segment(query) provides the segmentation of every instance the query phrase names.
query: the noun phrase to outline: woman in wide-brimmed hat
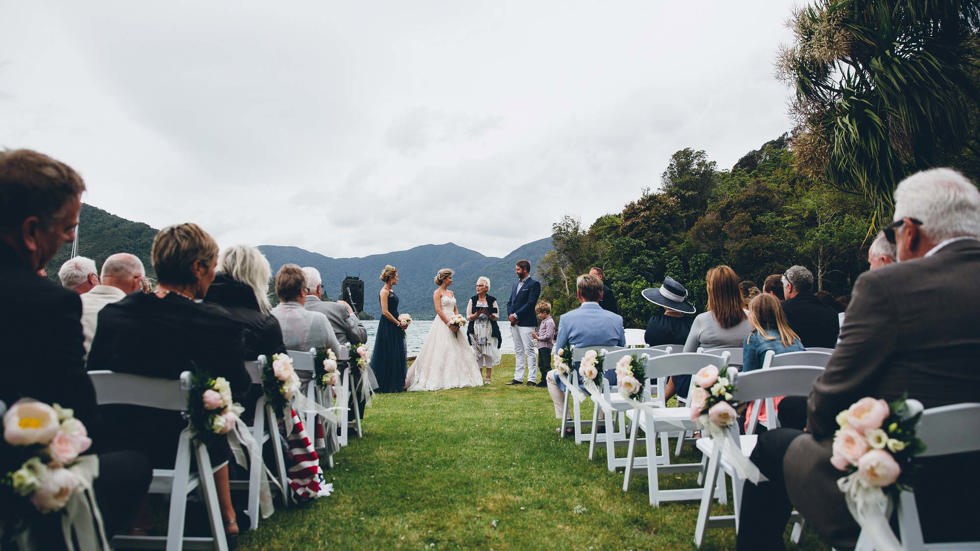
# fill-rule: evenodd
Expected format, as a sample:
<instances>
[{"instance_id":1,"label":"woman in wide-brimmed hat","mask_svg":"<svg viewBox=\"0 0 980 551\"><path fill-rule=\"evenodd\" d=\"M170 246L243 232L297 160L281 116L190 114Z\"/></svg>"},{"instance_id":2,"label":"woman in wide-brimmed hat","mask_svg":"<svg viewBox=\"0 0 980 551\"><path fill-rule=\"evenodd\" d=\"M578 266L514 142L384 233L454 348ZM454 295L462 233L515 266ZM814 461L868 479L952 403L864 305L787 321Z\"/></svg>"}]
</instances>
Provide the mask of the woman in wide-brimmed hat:
<instances>
[{"instance_id":1,"label":"woman in wide-brimmed hat","mask_svg":"<svg viewBox=\"0 0 980 551\"><path fill-rule=\"evenodd\" d=\"M669 276L664 279L661 287L644 289L641 294L646 300L663 308L663 312L656 313L649 318L644 338L647 345L652 346L673 344L676 352L682 351L693 323L694 318L689 315L696 312L695 307L687 300L688 292L684 286ZM668 397L674 395L674 382L671 377L666 385L665 393Z\"/></svg>"}]
</instances>

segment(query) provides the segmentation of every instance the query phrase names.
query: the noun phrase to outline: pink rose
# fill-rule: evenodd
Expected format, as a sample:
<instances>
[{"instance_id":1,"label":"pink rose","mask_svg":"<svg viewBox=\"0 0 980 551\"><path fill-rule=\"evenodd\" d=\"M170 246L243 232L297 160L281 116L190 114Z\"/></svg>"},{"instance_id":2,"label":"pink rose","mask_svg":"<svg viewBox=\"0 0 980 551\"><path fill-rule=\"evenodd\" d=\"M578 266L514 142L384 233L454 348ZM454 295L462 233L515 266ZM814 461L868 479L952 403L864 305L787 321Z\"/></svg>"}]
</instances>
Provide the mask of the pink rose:
<instances>
[{"instance_id":1,"label":"pink rose","mask_svg":"<svg viewBox=\"0 0 980 551\"><path fill-rule=\"evenodd\" d=\"M45 513L60 510L66 505L79 482L78 478L67 469L57 468L48 470L46 477L42 480L41 485L31 496L31 501L38 511Z\"/></svg>"},{"instance_id":2,"label":"pink rose","mask_svg":"<svg viewBox=\"0 0 980 551\"><path fill-rule=\"evenodd\" d=\"M4 439L10 444L16 446L23 446L49 443L58 431L60 427L56 411L50 406L44 403L30 400L21 400L12 405L4 415L3 419L4 431Z\"/></svg>"},{"instance_id":3,"label":"pink rose","mask_svg":"<svg viewBox=\"0 0 980 551\"><path fill-rule=\"evenodd\" d=\"M693 379L694 384L705 389L709 388L717 382L719 373L718 368L712 365L707 365L699 370L694 376Z\"/></svg>"},{"instance_id":4,"label":"pink rose","mask_svg":"<svg viewBox=\"0 0 980 551\"><path fill-rule=\"evenodd\" d=\"M206 410L216 410L221 408L223 404L222 398L219 392L209 389L202 393L202 401Z\"/></svg>"},{"instance_id":5,"label":"pink rose","mask_svg":"<svg viewBox=\"0 0 980 551\"><path fill-rule=\"evenodd\" d=\"M839 430L836 434L832 445L833 455L838 458L836 462L832 461L837 468L845 471L848 465L857 465L859 459L868 451L868 444L864 436L852 428L848 427ZM842 469L839 465L845 465Z\"/></svg>"},{"instance_id":6,"label":"pink rose","mask_svg":"<svg viewBox=\"0 0 980 551\"><path fill-rule=\"evenodd\" d=\"M273 370L275 378L280 381L286 381L290 378L294 371L292 365L291 360L287 357L276 359L273 363Z\"/></svg>"},{"instance_id":7,"label":"pink rose","mask_svg":"<svg viewBox=\"0 0 980 551\"><path fill-rule=\"evenodd\" d=\"M708 410L709 420L714 424L721 427L727 427L732 425L737 420L737 414L733 407L727 402L722 401L717 403Z\"/></svg>"},{"instance_id":8,"label":"pink rose","mask_svg":"<svg viewBox=\"0 0 980 551\"><path fill-rule=\"evenodd\" d=\"M617 377L618 390L621 395L627 398L636 394L641 390L641 384L636 378L630 375L621 377Z\"/></svg>"},{"instance_id":9,"label":"pink rose","mask_svg":"<svg viewBox=\"0 0 980 551\"><path fill-rule=\"evenodd\" d=\"M862 456L858 462L858 469L859 477L872 486L879 487L889 486L895 482L901 473L901 469L890 453L883 450L873 449Z\"/></svg>"},{"instance_id":10,"label":"pink rose","mask_svg":"<svg viewBox=\"0 0 980 551\"><path fill-rule=\"evenodd\" d=\"M862 433L868 430L879 429L888 416L890 412L888 404L883 400L864 397L849 407L847 417L848 425L858 431Z\"/></svg>"},{"instance_id":11,"label":"pink rose","mask_svg":"<svg viewBox=\"0 0 980 551\"><path fill-rule=\"evenodd\" d=\"M706 405L707 400L709 396L708 392L703 388L696 386L692 392L691 398L692 420L696 420L700 416Z\"/></svg>"},{"instance_id":12,"label":"pink rose","mask_svg":"<svg viewBox=\"0 0 980 551\"><path fill-rule=\"evenodd\" d=\"M363 344L356 349L357 354L362 357L366 357L367 353L367 349Z\"/></svg>"},{"instance_id":13,"label":"pink rose","mask_svg":"<svg viewBox=\"0 0 980 551\"><path fill-rule=\"evenodd\" d=\"M48 447L48 453L53 461L61 465L67 465L74 461L84 451L91 445L91 441L87 436L81 435L72 435L59 431L54 437Z\"/></svg>"},{"instance_id":14,"label":"pink rose","mask_svg":"<svg viewBox=\"0 0 980 551\"><path fill-rule=\"evenodd\" d=\"M328 358L323 361L323 365L325 372L329 373L337 371L338 366L336 361Z\"/></svg>"}]
</instances>

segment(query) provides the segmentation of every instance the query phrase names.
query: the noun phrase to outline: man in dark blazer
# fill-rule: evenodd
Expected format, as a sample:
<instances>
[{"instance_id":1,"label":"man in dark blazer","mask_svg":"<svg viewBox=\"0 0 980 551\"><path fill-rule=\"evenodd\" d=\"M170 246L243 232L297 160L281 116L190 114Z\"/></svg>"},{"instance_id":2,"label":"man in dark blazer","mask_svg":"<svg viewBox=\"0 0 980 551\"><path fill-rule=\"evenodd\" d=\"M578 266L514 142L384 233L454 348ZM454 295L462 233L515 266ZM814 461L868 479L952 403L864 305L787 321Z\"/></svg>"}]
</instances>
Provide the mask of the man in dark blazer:
<instances>
[{"instance_id":1,"label":"man in dark blazer","mask_svg":"<svg viewBox=\"0 0 980 551\"><path fill-rule=\"evenodd\" d=\"M795 265L786 270L782 277L783 292L785 297L782 306L789 324L800 337L802 344L806 347L814 347L835 348L840 327L838 313L820 301L813 293L814 278L812 272L803 266Z\"/></svg>"},{"instance_id":2,"label":"man in dark blazer","mask_svg":"<svg viewBox=\"0 0 980 551\"><path fill-rule=\"evenodd\" d=\"M855 285L839 343L823 374L816 380L808 400L807 432L782 428L762 434L751 457L771 482L745 486L738 537L739 549L777 549L783 546L782 536L792 503L824 539L840 550L854 547L859 531L835 482L844 474L829 463L837 414L865 395L890 401L907 394L928 408L954 403L980 401L980 370L976 366L980 353L980 291L976 276L980 267L980 193L970 181L949 168L919 172L901 182L895 192L895 221L886 231L897 244L899 262L861 275ZM915 485L926 541L962 541L980 536L980 515L971 504L980 492L977 453L918 461L922 467Z\"/></svg>"},{"instance_id":3,"label":"man in dark blazer","mask_svg":"<svg viewBox=\"0 0 980 551\"><path fill-rule=\"evenodd\" d=\"M507 304L508 318L510 322L515 354L515 370L513 380L506 384L513 385L522 384L526 368L528 374L527 385L535 385L538 371L534 342L531 334L537 326L537 320L534 309L541 292L541 287L539 282L530 277L530 263L526 260L519 260L515 266L515 272L519 281L514 283L510 297Z\"/></svg>"},{"instance_id":4,"label":"man in dark blazer","mask_svg":"<svg viewBox=\"0 0 980 551\"><path fill-rule=\"evenodd\" d=\"M600 307L605 310L616 314L620 314L617 299L613 291L604 281L604 271L598 267L591 267L589 273L599 279L603 285L603 294L599 304Z\"/></svg>"},{"instance_id":5,"label":"man in dark blazer","mask_svg":"<svg viewBox=\"0 0 980 551\"><path fill-rule=\"evenodd\" d=\"M42 154L28 150L0 151L0 282L0 301L3 305L0 315L0 348L8 359L3 365L0 397L8 406L22 398L29 398L73 409L76 417L86 425L93 440L93 450L99 450L101 433L93 386L84 368L81 317L82 307L79 295L41 276L46 265L64 243L73 241L80 214L80 198L85 186L80 176L68 166ZM109 533L128 528L133 512L147 490L152 472L145 457L130 451L100 453L99 477L95 480L95 492ZM56 544L61 534L57 515L38 518L39 523L53 522L51 532L40 526L36 532L56 539L39 543L40 548ZM13 514L14 507L2 503L0 515ZM12 470L0 458L0 473Z\"/></svg>"}]
</instances>

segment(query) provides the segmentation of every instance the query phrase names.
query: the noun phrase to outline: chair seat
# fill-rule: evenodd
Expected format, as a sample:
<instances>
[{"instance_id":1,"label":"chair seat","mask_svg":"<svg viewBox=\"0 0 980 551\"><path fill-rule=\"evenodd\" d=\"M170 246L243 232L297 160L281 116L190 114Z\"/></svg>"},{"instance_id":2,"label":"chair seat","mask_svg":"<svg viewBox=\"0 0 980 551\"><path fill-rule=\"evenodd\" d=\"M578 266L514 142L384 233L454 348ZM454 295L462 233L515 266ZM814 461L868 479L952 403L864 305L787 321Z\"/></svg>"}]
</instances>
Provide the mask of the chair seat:
<instances>
[{"instance_id":1,"label":"chair seat","mask_svg":"<svg viewBox=\"0 0 980 551\"><path fill-rule=\"evenodd\" d=\"M746 457L750 456L758 440L758 435L740 435L740 447L743 453ZM714 440L710 438L699 438L696 443L696 448L706 456L710 456L713 452L714 444ZM731 468L724 460L721 466L729 473Z\"/></svg>"},{"instance_id":2,"label":"chair seat","mask_svg":"<svg viewBox=\"0 0 980 551\"><path fill-rule=\"evenodd\" d=\"M679 431L695 428L695 422L691 418L691 409L687 407L657 407L650 415L653 417L653 421L660 426L659 430L675 428ZM640 416L639 423L639 427L646 431L644 416ZM633 409L626 413L632 421L634 419L637 410Z\"/></svg>"}]
</instances>

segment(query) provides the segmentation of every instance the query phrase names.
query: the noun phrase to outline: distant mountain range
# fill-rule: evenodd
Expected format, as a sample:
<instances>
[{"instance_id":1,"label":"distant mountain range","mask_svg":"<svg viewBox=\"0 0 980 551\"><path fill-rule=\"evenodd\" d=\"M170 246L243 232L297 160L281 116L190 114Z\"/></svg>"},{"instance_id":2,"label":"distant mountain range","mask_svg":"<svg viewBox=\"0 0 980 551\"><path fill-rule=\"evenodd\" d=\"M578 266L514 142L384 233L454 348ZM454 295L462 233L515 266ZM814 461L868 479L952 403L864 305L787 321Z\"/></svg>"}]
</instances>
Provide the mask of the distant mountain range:
<instances>
[{"instance_id":1,"label":"distant mountain range","mask_svg":"<svg viewBox=\"0 0 980 551\"><path fill-rule=\"evenodd\" d=\"M267 256L274 274L284 263L294 263L303 266L313 266L320 270L325 291L332 300L338 298L343 279L348 276L359 277L364 283L365 304L359 306L374 319L380 315L378 296L382 283L378 278L385 264L395 265L399 271L399 283L394 289L400 300L400 310L420 319L432 317L435 313L432 301L433 281L436 271L445 267L455 269L453 290L457 292L461 310L465 310L465 302L474 292L476 278L484 274L491 279L491 294L499 300L501 309L505 307L515 277L514 266L519 259L528 259L534 268L552 247L551 237L547 237L521 246L502 258L488 257L478 252L450 243L418 246L411 249L357 258L332 258L297 247L263 245L258 248ZM116 252L131 252L141 258L149 274L153 276L150 255L152 240L157 231L146 224L127 220L90 205L83 204L80 216L79 237L79 254L94 259L99 267L108 256ZM70 245L66 245L47 266L49 276L55 278L60 265L70 256Z\"/></svg>"}]
</instances>

